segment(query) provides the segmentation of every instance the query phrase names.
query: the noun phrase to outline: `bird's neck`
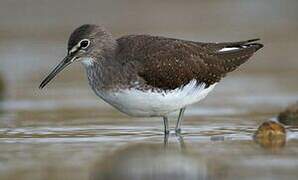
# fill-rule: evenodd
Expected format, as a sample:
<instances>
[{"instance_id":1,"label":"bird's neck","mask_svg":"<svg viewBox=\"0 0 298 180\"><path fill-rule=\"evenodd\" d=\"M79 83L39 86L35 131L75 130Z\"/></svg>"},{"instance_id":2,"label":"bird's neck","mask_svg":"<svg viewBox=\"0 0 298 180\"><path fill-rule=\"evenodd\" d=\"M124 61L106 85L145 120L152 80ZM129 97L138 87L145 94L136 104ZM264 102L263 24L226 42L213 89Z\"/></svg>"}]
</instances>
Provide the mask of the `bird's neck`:
<instances>
[{"instance_id":1,"label":"bird's neck","mask_svg":"<svg viewBox=\"0 0 298 180\"><path fill-rule=\"evenodd\" d=\"M100 56L102 57L96 59L90 58L88 58L82 61L86 69L89 83L92 88L97 94L101 91L114 88L121 84L123 80L121 72L123 71L121 66L119 62L115 59L115 55L110 54L109 52L109 56Z\"/></svg>"}]
</instances>

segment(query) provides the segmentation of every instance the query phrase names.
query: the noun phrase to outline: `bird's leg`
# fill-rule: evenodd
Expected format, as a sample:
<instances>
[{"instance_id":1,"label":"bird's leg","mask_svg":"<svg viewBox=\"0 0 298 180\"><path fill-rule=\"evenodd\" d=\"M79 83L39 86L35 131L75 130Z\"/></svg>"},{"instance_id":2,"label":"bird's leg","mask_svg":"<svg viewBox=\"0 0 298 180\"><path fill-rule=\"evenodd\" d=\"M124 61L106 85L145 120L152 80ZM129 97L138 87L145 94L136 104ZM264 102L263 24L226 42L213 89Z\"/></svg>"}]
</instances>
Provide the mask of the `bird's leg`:
<instances>
[{"instance_id":1,"label":"bird's leg","mask_svg":"<svg viewBox=\"0 0 298 180\"><path fill-rule=\"evenodd\" d=\"M175 132L179 134L181 131L181 124L184 114L186 107L182 108L181 107L179 114L175 129Z\"/></svg>"},{"instance_id":2,"label":"bird's leg","mask_svg":"<svg viewBox=\"0 0 298 180\"><path fill-rule=\"evenodd\" d=\"M164 131L165 135L169 134L169 128L168 119L165 115L163 118L164 122Z\"/></svg>"},{"instance_id":3,"label":"bird's leg","mask_svg":"<svg viewBox=\"0 0 298 180\"><path fill-rule=\"evenodd\" d=\"M169 133L167 135L165 132L164 137L164 147L167 147L168 143Z\"/></svg>"}]
</instances>

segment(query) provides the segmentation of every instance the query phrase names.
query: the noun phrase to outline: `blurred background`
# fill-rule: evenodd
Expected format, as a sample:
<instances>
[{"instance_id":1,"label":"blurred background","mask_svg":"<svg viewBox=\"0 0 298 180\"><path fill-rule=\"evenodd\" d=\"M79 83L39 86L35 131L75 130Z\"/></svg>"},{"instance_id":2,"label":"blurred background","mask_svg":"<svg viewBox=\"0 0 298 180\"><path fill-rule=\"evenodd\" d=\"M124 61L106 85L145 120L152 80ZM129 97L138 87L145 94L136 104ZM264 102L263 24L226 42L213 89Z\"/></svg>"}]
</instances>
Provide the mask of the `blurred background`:
<instances>
[{"instance_id":1,"label":"blurred background","mask_svg":"<svg viewBox=\"0 0 298 180\"><path fill-rule=\"evenodd\" d=\"M55 0L0 0L0 134L0 179L67 179L89 179L91 174L96 178L104 178L93 174L105 172L112 172L113 164L118 164L119 159L109 158L112 151L123 153L117 149L126 147L134 152L139 150L132 144L140 142L146 144L142 150L147 149L151 152L146 143L157 143L157 147L163 147L162 119L131 118L120 113L94 95L88 85L84 70L79 63L68 68L42 91L37 88L44 76L66 55L66 46L69 35L78 26L88 23L104 25L116 38L128 34L151 34L196 41L213 42L245 40L255 38L260 38L265 47L235 72L229 74L205 100L188 108L183 126L183 138L188 150L195 153L190 155L198 158L199 165L182 173L184 179L235 179L241 177L245 179L280 178L293 179L297 178L298 158L297 126L287 126L287 142L279 148L265 148L254 142L252 137L258 126L265 121L274 119L287 105L298 100L298 62L297 58L298 40L298 0L189 0L185 1L173 0L154 0L150 1L140 0ZM181 141L171 134L169 141L171 150L180 152ZM98 161L107 162L111 161L110 169L103 169ZM127 169L129 180L136 174L132 169ZM179 167L185 165L172 158L177 156L168 156ZM157 177L170 177L167 173L157 172ZM127 172L123 166L119 166L116 172ZM173 128L177 114L173 114L171 124ZM179 152L179 157L188 159L188 155ZM131 163L130 159L120 159L121 162ZM233 157L233 161L225 162Z\"/></svg>"}]
</instances>

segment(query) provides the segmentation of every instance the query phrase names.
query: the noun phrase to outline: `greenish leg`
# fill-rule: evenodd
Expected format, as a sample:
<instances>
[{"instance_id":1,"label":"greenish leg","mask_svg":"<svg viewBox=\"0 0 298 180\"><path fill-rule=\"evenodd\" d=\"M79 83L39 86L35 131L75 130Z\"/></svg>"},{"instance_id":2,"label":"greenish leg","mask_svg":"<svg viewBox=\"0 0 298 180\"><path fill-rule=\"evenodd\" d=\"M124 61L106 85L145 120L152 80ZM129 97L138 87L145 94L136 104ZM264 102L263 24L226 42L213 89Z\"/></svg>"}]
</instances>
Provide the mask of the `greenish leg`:
<instances>
[{"instance_id":1,"label":"greenish leg","mask_svg":"<svg viewBox=\"0 0 298 180\"><path fill-rule=\"evenodd\" d=\"M165 115L163 118L164 122L164 131L165 135L169 134L169 128L168 119Z\"/></svg>"},{"instance_id":2,"label":"greenish leg","mask_svg":"<svg viewBox=\"0 0 298 180\"><path fill-rule=\"evenodd\" d=\"M175 129L176 134L177 133L180 133L181 131L181 124L184 114L186 107L182 108L181 107L179 114L177 122Z\"/></svg>"}]
</instances>

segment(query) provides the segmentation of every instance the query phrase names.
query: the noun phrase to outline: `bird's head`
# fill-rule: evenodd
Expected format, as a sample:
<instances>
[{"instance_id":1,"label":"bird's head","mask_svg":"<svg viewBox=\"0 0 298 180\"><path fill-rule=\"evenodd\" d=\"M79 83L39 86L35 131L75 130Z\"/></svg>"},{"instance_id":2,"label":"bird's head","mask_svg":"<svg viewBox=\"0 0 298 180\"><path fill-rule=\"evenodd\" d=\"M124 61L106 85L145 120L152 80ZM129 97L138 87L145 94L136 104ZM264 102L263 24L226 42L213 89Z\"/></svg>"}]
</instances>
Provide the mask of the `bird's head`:
<instances>
[{"instance_id":1,"label":"bird's head","mask_svg":"<svg viewBox=\"0 0 298 180\"><path fill-rule=\"evenodd\" d=\"M87 24L81 26L74 30L70 37L68 41L67 55L50 73L42 82L39 87L42 88L48 84L56 75L66 67L74 62L81 62L87 66L91 64L95 61L99 61L103 59L113 55L113 51L116 45L115 41L110 33L101 26Z\"/></svg>"}]
</instances>

